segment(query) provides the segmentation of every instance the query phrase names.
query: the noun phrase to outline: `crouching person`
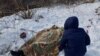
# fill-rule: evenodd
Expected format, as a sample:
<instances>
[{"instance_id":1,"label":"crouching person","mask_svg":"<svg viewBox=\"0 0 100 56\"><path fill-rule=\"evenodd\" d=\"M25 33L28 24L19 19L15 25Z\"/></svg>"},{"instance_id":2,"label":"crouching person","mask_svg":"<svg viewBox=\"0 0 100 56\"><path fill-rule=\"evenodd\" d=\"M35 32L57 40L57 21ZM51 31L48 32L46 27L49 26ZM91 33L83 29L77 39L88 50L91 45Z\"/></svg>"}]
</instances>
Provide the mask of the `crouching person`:
<instances>
[{"instance_id":1,"label":"crouching person","mask_svg":"<svg viewBox=\"0 0 100 56\"><path fill-rule=\"evenodd\" d=\"M81 28L77 27L79 26L79 22L77 17L73 16L74 17L69 17L66 21L64 25L64 31L63 36L60 42L59 51L60 51L64 50L65 54L65 56L84 56L87 51L86 46L89 45L90 45L90 38L83 28Z\"/></svg>"}]
</instances>

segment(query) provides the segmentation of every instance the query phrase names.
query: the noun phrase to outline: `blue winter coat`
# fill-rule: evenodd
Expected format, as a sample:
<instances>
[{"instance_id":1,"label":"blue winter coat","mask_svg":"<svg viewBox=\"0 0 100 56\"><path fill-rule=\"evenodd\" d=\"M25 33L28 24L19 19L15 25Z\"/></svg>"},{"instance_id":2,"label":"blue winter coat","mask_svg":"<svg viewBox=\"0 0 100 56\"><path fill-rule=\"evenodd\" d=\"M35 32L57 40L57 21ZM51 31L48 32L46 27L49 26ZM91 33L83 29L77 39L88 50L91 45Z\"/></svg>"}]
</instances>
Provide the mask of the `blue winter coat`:
<instances>
[{"instance_id":1,"label":"blue winter coat","mask_svg":"<svg viewBox=\"0 0 100 56\"><path fill-rule=\"evenodd\" d=\"M65 56L84 56L86 52L86 46L89 45L90 45L90 39L88 35L84 30L83 28L78 28L79 22L78 23L78 18L74 16L73 17L69 17L66 21L64 25L64 31L63 36L60 42L59 51L62 51L64 48Z\"/></svg>"}]
</instances>

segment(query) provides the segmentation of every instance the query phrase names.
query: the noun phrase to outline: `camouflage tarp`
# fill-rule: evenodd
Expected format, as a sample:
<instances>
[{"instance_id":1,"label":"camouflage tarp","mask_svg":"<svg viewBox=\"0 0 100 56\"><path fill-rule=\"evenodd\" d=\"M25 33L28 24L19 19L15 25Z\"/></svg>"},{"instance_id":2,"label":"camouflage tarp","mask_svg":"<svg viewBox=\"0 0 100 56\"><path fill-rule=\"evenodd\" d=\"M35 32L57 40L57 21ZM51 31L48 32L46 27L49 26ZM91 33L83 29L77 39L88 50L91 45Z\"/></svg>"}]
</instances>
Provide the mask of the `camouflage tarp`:
<instances>
[{"instance_id":1,"label":"camouflage tarp","mask_svg":"<svg viewBox=\"0 0 100 56\"><path fill-rule=\"evenodd\" d=\"M59 42L61 38L63 30L62 28L55 26L51 27L50 29L46 29L41 31L38 33L37 34L37 35L30 40L25 44L23 45L21 49L23 50L26 56L57 56L59 51L58 50Z\"/></svg>"}]
</instances>

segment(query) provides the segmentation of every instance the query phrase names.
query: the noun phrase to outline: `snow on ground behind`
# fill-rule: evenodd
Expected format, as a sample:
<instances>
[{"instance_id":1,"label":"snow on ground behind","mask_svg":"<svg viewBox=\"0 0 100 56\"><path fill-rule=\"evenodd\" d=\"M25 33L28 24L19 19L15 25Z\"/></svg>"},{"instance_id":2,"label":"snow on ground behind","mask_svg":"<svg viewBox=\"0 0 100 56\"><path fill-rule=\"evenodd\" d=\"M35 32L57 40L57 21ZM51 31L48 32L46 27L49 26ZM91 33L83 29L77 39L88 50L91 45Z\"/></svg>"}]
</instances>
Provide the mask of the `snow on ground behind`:
<instances>
[{"instance_id":1,"label":"snow on ground behind","mask_svg":"<svg viewBox=\"0 0 100 56\"><path fill-rule=\"evenodd\" d=\"M9 54L9 50L18 50L25 42L26 41L36 34L39 31L43 29L48 28L55 24L56 25L61 26L59 27L63 27L63 25L66 19L71 16L77 16L79 18L80 26L81 27L82 27L87 31L91 38L91 42L92 42L90 46L88 46L88 51L86 55L87 56L100 56L100 43L99 45L100 41L99 42L100 38L100 33L99 35L100 31L100 20L98 20L99 18L97 14L96 16L95 9L99 7L100 7L100 2L96 2L98 3L90 3L84 4L77 6L72 6L70 9L69 7L64 5L56 6L48 8L38 8L36 9L37 11L33 18L31 19L27 19L25 20L20 17L16 15L15 14L10 16L4 17L0 19L0 54L5 56L9 56L7 55L11 56ZM19 36L21 32L26 32L27 34L27 38L23 40L24 39L19 38ZM43 16L44 17L40 19L39 22L35 22L34 19L37 19L39 15ZM63 56L61 53L60 56Z\"/></svg>"}]
</instances>

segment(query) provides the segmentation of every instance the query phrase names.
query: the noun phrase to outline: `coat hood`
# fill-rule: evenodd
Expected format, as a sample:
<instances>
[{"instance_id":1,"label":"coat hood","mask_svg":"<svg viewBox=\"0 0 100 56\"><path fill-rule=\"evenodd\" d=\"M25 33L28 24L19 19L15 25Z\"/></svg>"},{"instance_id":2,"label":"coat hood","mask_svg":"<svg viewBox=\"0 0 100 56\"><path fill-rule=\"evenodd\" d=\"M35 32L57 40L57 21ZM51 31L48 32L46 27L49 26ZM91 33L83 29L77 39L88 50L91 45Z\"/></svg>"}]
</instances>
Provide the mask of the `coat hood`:
<instances>
[{"instance_id":1,"label":"coat hood","mask_svg":"<svg viewBox=\"0 0 100 56\"><path fill-rule=\"evenodd\" d=\"M78 18L75 16L71 16L73 17L69 17L65 22L64 27L65 31L67 29L73 29L78 28L79 24Z\"/></svg>"}]
</instances>

